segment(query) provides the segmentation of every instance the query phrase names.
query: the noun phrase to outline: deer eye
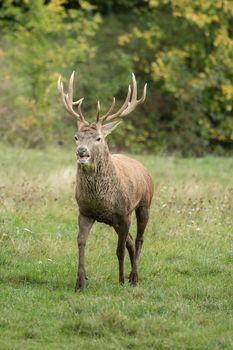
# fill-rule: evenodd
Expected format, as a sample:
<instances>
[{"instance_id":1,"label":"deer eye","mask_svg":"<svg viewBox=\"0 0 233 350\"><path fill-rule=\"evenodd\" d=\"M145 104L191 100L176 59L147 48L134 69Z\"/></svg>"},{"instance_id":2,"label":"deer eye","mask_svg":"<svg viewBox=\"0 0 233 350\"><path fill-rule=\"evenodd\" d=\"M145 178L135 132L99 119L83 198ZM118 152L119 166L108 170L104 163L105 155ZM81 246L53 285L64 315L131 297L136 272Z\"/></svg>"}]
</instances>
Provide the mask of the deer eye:
<instances>
[{"instance_id":1,"label":"deer eye","mask_svg":"<svg viewBox=\"0 0 233 350\"><path fill-rule=\"evenodd\" d=\"M76 135L74 137L76 142L77 140L78 142L78 136Z\"/></svg>"},{"instance_id":2,"label":"deer eye","mask_svg":"<svg viewBox=\"0 0 233 350\"><path fill-rule=\"evenodd\" d=\"M97 137L96 140L96 141L100 141L101 139L101 137Z\"/></svg>"}]
</instances>

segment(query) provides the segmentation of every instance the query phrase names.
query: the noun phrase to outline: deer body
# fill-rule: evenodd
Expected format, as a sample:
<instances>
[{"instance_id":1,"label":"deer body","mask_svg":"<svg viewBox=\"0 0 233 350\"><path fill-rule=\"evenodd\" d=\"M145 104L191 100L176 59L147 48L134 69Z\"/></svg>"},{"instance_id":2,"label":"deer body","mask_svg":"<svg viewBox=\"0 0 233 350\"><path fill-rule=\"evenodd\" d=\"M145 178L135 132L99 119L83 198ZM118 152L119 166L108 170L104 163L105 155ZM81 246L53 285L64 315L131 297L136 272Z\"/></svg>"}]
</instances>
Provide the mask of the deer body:
<instances>
[{"instance_id":1,"label":"deer body","mask_svg":"<svg viewBox=\"0 0 233 350\"><path fill-rule=\"evenodd\" d=\"M134 285L138 282L137 264L143 241L143 236L149 217L149 211L153 194L153 184L151 176L141 163L131 158L121 155L111 155L105 140L106 136L119 124L119 119L130 113L136 106L144 101L146 96L146 84L144 88L143 95L140 100L137 100L137 86L135 78L133 74L133 89L129 86L127 96L125 102L119 110L113 114L111 114L115 104L115 98L109 110L104 116L100 117L100 103L97 104L98 111L95 123L88 123L82 114L81 107L82 99L75 102L73 100L73 86L74 72L69 81L68 93L64 94L63 85L59 78L58 85L64 105L68 112L77 118L78 122L78 131L75 136L76 144L77 165L76 188L76 198L79 208L79 217L78 248L79 252L78 257L78 270L76 284L76 290L85 288L86 276L84 260L85 256L85 246L90 231L95 221L103 222L113 227L118 235L117 254L119 266L119 283L124 284L124 264L125 246L129 254L131 265L131 272L129 278L130 283ZM134 245L132 236L129 231L131 218L131 214L135 210L137 221L137 233ZM78 113L72 109L75 104L78 108Z\"/></svg>"},{"instance_id":2,"label":"deer body","mask_svg":"<svg viewBox=\"0 0 233 350\"><path fill-rule=\"evenodd\" d=\"M76 187L76 199L78 203L80 213L86 216L90 216L95 220L113 226L118 225L122 217L131 215L134 210L141 206L150 206L153 190L153 186L151 178L148 172L138 161L122 155L113 155L109 154L99 161L96 168L91 171L86 171L83 167L78 164L77 170Z\"/></svg>"}]
</instances>

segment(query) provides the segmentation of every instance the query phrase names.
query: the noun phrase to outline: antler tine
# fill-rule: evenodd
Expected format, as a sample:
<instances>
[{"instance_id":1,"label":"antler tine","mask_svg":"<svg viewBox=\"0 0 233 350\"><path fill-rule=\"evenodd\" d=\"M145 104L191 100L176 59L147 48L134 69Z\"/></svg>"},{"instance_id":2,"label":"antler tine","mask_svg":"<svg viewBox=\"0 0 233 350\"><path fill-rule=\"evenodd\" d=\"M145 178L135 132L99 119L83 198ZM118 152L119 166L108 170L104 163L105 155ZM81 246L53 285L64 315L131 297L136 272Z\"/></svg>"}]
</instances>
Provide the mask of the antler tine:
<instances>
[{"instance_id":1,"label":"antler tine","mask_svg":"<svg viewBox=\"0 0 233 350\"><path fill-rule=\"evenodd\" d=\"M97 104L97 111L96 122L98 123L99 122L100 114L100 103L98 99Z\"/></svg>"},{"instance_id":2,"label":"antler tine","mask_svg":"<svg viewBox=\"0 0 233 350\"><path fill-rule=\"evenodd\" d=\"M127 97L126 97L125 101L122 106L118 111L111 115L112 110L110 107L110 111L105 115L100 118L100 120L103 124L103 122L107 122L120 118L122 118L132 112L136 107L138 105L145 101L146 95L147 84L145 84L143 91L142 97L138 100L137 99L137 82L134 73L132 73L132 94L131 91L131 85L129 85Z\"/></svg>"},{"instance_id":3,"label":"antler tine","mask_svg":"<svg viewBox=\"0 0 233 350\"><path fill-rule=\"evenodd\" d=\"M147 82L144 86L143 90L143 94L140 100L138 101L143 102L144 102L146 98L147 88Z\"/></svg>"},{"instance_id":4,"label":"antler tine","mask_svg":"<svg viewBox=\"0 0 233 350\"><path fill-rule=\"evenodd\" d=\"M129 114L130 113L135 109L137 105L141 104L145 100L146 96L147 84L145 84L143 89L143 93L142 96L138 101L135 97L135 100L131 99L131 101L128 107L122 112L121 117L125 117L124 116Z\"/></svg>"},{"instance_id":5,"label":"antler tine","mask_svg":"<svg viewBox=\"0 0 233 350\"><path fill-rule=\"evenodd\" d=\"M147 84L145 84L143 91L142 97L138 100L137 99L137 84L136 79L134 73L132 73L133 87L132 97L130 103L126 109L122 112L121 117L125 117L124 116L129 114L130 113L135 109L137 105L141 104L145 99L146 95L146 92Z\"/></svg>"},{"instance_id":6,"label":"antler tine","mask_svg":"<svg viewBox=\"0 0 233 350\"><path fill-rule=\"evenodd\" d=\"M114 96L113 99L113 101L107 113L100 118L99 117L97 122L101 122L102 121L106 119L104 118L106 118L110 115L113 110L114 109L116 100Z\"/></svg>"},{"instance_id":7,"label":"antler tine","mask_svg":"<svg viewBox=\"0 0 233 350\"><path fill-rule=\"evenodd\" d=\"M116 112L114 114L110 115L111 111L109 114L109 112L104 116L100 118L100 120L101 122L108 121L118 118L125 108L127 108L128 105L130 100L131 92L131 85L129 85L128 88L128 92L125 100L123 104L120 109ZM113 107L111 105L110 109L113 109L114 108L115 104L115 97L114 99L114 103L112 103Z\"/></svg>"},{"instance_id":8,"label":"antler tine","mask_svg":"<svg viewBox=\"0 0 233 350\"><path fill-rule=\"evenodd\" d=\"M71 101L73 101L73 84L75 71L73 71L70 77L68 87L68 95Z\"/></svg>"},{"instance_id":9,"label":"antler tine","mask_svg":"<svg viewBox=\"0 0 233 350\"><path fill-rule=\"evenodd\" d=\"M74 103L74 104L78 104L78 112L81 117L81 119L82 117L85 122L85 119L82 113L81 107L82 101L83 103L84 98L81 98L81 99Z\"/></svg>"},{"instance_id":10,"label":"antler tine","mask_svg":"<svg viewBox=\"0 0 233 350\"><path fill-rule=\"evenodd\" d=\"M78 121L83 122L83 118L79 115L81 114L76 113L73 109L72 105L72 101L71 101L69 96L68 93L64 95L65 100L68 108L68 112L73 116L75 116Z\"/></svg>"},{"instance_id":11,"label":"antler tine","mask_svg":"<svg viewBox=\"0 0 233 350\"><path fill-rule=\"evenodd\" d=\"M59 77L57 87L58 85L58 89L61 95L62 101L66 110L80 122L85 123L83 124L88 124L83 115L81 109L81 104L83 100L83 98L80 99L76 101L73 101L73 86L74 76L75 72L73 71L70 77L68 85L68 91L65 95L64 90L63 83L61 80L61 76ZM73 108L74 104L78 106L78 113L75 112Z\"/></svg>"},{"instance_id":12,"label":"antler tine","mask_svg":"<svg viewBox=\"0 0 233 350\"><path fill-rule=\"evenodd\" d=\"M132 76L133 86L132 93L131 102L132 104L132 101L136 101L137 97L137 82L134 74L132 71Z\"/></svg>"},{"instance_id":13,"label":"antler tine","mask_svg":"<svg viewBox=\"0 0 233 350\"><path fill-rule=\"evenodd\" d=\"M69 112L69 111L65 98L64 90L63 86L63 82L61 80L61 76L59 76L58 82L57 86L59 91L61 95L62 101L66 110Z\"/></svg>"}]
</instances>

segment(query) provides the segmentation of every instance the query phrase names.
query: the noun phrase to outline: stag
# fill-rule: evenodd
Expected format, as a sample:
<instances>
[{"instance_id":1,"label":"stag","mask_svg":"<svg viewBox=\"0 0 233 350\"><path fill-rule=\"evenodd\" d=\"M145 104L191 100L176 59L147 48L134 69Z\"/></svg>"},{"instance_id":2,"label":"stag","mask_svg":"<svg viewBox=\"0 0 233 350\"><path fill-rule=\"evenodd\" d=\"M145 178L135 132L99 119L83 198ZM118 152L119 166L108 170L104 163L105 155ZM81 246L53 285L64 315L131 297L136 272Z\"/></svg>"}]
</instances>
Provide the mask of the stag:
<instances>
[{"instance_id":1,"label":"stag","mask_svg":"<svg viewBox=\"0 0 233 350\"><path fill-rule=\"evenodd\" d=\"M79 230L77 239L78 247L78 269L75 290L84 288L86 284L86 275L84 263L85 247L89 233L95 221L102 222L113 227L118 235L118 240L116 253L119 265L119 283L124 285L124 266L125 246L128 251L131 264L131 272L129 276L129 281L132 285L136 285L138 281L137 264L143 241L143 236L149 217L149 213L153 192L153 182L149 173L140 162L124 155L110 153L105 139L108 134L116 128L124 117L130 113L146 99L146 83L141 98L137 100L137 82L132 72L132 88L130 84L126 98L120 109L113 113L115 102L115 97L107 113L101 116L99 100L97 104L97 111L96 120L90 124L85 119L81 109L83 98L73 101L73 91L74 71L68 83L68 93L64 92L63 83L60 76L58 83L58 87L64 107L71 115L77 119L78 130L75 135L77 163L76 189L75 194L79 209ZM129 232L131 215L135 209L137 224L137 233L134 247L132 236Z\"/></svg>"}]
</instances>

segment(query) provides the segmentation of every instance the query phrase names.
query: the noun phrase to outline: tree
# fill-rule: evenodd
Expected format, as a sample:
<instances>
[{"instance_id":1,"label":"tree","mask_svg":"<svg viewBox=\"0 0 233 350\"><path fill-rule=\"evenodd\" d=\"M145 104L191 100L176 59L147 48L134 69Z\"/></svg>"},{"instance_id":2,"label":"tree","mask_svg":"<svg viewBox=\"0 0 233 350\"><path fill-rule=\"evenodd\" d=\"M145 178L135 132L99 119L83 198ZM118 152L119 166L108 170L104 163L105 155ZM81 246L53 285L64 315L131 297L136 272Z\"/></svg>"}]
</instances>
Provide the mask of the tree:
<instances>
[{"instance_id":1,"label":"tree","mask_svg":"<svg viewBox=\"0 0 233 350\"><path fill-rule=\"evenodd\" d=\"M148 0L149 11L144 11L144 18L133 27L130 33L124 34L119 37L119 43L125 47L129 47L134 56L135 63L145 74L150 76L159 92L160 109L157 113L161 135L169 133L169 139L168 144L170 149L182 150L186 154L202 154L204 150L209 150L219 145L229 147L233 145L233 58L233 41L232 37L233 17L233 11L232 2L225 0L198 0L194 1L184 0ZM163 101L169 101L169 107L167 104Z\"/></svg>"},{"instance_id":2,"label":"tree","mask_svg":"<svg viewBox=\"0 0 233 350\"><path fill-rule=\"evenodd\" d=\"M4 96L8 95L11 105L5 107L4 120L1 121L2 131L5 139L14 139L14 144L17 139L30 145L43 144L43 138L48 138L52 129L59 127L57 110L56 83L59 73L70 71L79 63L90 59L94 56L96 50L93 39L98 29L101 19L97 13L93 14L93 7L87 1L79 1L80 9L65 9L66 0L52 0L45 4L43 0L21 1L3 0L0 18L0 25L4 34L2 54L5 58L5 74L4 78L6 90Z\"/></svg>"}]
</instances>

